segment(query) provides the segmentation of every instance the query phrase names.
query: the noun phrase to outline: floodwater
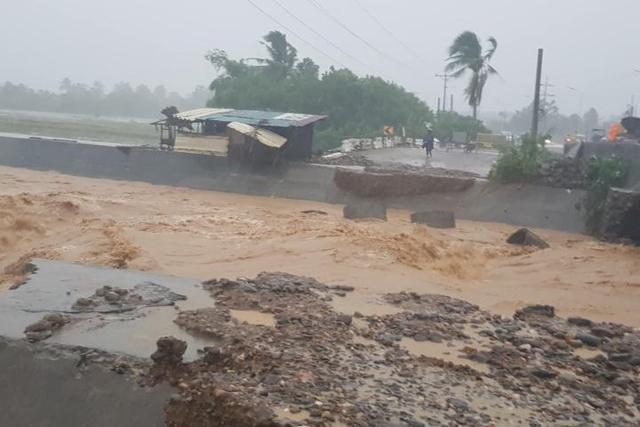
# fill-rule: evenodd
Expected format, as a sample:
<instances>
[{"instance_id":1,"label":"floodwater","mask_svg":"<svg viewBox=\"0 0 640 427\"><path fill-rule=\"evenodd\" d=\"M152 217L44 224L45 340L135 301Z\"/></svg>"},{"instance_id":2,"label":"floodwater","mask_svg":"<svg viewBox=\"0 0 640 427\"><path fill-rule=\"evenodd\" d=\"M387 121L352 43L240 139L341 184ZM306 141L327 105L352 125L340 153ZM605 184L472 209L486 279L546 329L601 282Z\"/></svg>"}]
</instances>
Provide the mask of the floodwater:
<instances>
[{"instance_id":1,"label":"floodwater","mask_svg":"<svg viewBox=\"0 0 640 427\"><path fill-rule=\"evenodd\" d=\"M0 290L16 278L3 271L21 256L43 258L144 271L190 278L196 283L213 278L252 277L263 271L280 271L314 277L328 285L352 285L356 291L333 300L335 310L347 313L358 311L366 315L393 314L399 310L383 302L382 295L392 292L410 292L442 294L463 299L491 312L508 316L526 304L552 304L561 317L580 316L597 321L608 321L640 327L640 311L636 309L640 294L640 248L603 243L584 236L541 229L534 231L550 243L551 248L545 250L525 249L505 244L505 238L516 228L510 225L459 221L455 229L439 230L410 224L408 211L388 210L389 222L349 221L342 218L342 207L315 202L202 191L140 183L75 177L49 172L0 167L0 264ZM322 210L328 215L306 215L301 211Z\"/></svg>"},{"instance_id":2,"label":"floodwater","mask_svg":"<svg viewBox=\"0 0 640 427\"><path fill-rule=\"evenodd\" d=\"M129 289L140 283L151 282L168 288L172 291L188 297L174 306L148 307L116 314L85 313L74 315L75 320L58 331L46 341L68 345L78 345L147 358L155 351L157 338L170 335L187 342L186 360L197 359L197 349L216 343L211 339L195 336L179 328L174 322L178 309L190 310L212 306L214 302L207 291L203 290L197 281L133 271L104 268L37 259L33 261L37 269L26 284L15 290L0 293L0 335L15 338L23 338L24 328L49 313L67 313L78 298L91 296L97 288L107 285Z\"/></svg>"},{"instance_id":3,"label":"floodwater","mask_svg":"<svg viewBox=\"0 0 640 427\"><path fill-rule=\"evenodd\" d=\"M489 369L488 365L470 360L463 357L462 348L451 343L443 341L439 343L428 341L416 341L411 338L404 337L399 344L411 354L415 356L422 356L439 359L457 365L466 366L482 373L489 373Z\"/></svg>"},{"instance_id":4,"label":"floodwater","mask_svg":"<svg viewBox=\"0 0 640 427\"><path fill-rule=\"evenodd\" d=\"M344 297L334 296L330 304L334 311L345 314L352 315L357 312L366 316L378 316L391 315L402 312L404 310L384 302L380 297L369 295L361 295L356 292L351 292L346 294Z\"/></svg>"}]
</instances>

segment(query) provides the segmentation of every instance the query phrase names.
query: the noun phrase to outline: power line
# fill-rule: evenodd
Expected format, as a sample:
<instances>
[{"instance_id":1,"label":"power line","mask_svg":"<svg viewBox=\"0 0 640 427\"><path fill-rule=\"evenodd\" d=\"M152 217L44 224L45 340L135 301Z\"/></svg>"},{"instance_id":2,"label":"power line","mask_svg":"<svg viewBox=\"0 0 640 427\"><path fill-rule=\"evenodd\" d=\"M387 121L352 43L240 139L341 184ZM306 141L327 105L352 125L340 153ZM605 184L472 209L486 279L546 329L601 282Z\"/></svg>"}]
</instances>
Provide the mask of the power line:
<instances>
[{"instance_id":1,"label":"power line","mask_svg":"<svg viewBox=\"0 0 640 427\"><path fill-rule=\"evenodd\" d=\"M275 23L287 31L292 34L301 41L327 58L341 66L345 68L349 68L348 67L322 50L316 47L285 25L283 24L277 19L259 6L252 0L247 0L251 5Z\"/></svg>"},{"instance_id":2,"label":"power line","mask_svg":"<svg viewBox=\"0 0 640 427\"><path fill-rule=\"evenodd\" d=\"M349 58L368 69L372 69L368 65L358 59L347 52L338 45L333 42L318 31L309 25L295 14L278 0L273 0L276 4L297 21L323 40L336 49L344 55Z\"/></svg>"},{"instance_id":3,"label":"power line","mask_svg":"<svg viewBox=\"0 0 640 427\"><path fill-rule=\"evenodd\" d=\"M405 48L410 54L417 56L421 56L411 48L398 37L387 27L374 15L363 5L361 1L357 0L353 0L374 22L388 34L397 42Z\"/></svg>"},{"instance_id":4,"label":"power line","mask_svg":"<svg viewBox=\"0 0 640 427\"><path fill-rule=\"evenodd\" d=\"M342 28L360 41L374 51L383 56L405 67L413 68L406 64L402 61L395 58L382 51L362 37L355 32L336 17L327 9L323 6L316 0L307 0L309 3L322 12Z\"/></svg>"}]
</instances>

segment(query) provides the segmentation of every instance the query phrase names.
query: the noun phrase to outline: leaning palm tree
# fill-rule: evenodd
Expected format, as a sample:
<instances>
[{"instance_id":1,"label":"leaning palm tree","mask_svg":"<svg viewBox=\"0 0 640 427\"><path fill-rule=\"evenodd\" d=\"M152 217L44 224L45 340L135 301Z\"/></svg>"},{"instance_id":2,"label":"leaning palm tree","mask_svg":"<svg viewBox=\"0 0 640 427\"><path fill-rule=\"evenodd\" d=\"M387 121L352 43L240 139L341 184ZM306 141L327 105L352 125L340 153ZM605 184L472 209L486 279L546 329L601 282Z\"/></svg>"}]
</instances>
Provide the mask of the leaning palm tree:
<instances>
[{"instance_id":1,"label":"leaning palm tree","mask_svg":"<svg viewBox=\"0 0 640 427\"><path fill-rule=\"evenodd\" d=\"M468 70L472 73L470 81L464 92L469 104L473 110L473 118L477 119L477 108L480 104L482 100L483 91L489 75L498 73L489 63L495 53L497 46L497 40L491 36L488 40L490 46L485 50L483 50L480 41L475 33L467 31L460 34L449 48L449 56L446 71L452 72L452 77L457 78L462 77Z\"/></svg>"},{"instance_id":2,"label":"leaning palm tree","mask_svg":"<svg viewBox=\"0 0 640 427\"><path fill-rule=\"evenodd\" d=\"M283 78L290 75L293 69L297 59L297 50L287 40L286 35L278 31L272 31L263 37L263 41L262 44L266 47L270 57L269 59L263 60L272 71L279 77Z\"/></svg>"}]
</instances>

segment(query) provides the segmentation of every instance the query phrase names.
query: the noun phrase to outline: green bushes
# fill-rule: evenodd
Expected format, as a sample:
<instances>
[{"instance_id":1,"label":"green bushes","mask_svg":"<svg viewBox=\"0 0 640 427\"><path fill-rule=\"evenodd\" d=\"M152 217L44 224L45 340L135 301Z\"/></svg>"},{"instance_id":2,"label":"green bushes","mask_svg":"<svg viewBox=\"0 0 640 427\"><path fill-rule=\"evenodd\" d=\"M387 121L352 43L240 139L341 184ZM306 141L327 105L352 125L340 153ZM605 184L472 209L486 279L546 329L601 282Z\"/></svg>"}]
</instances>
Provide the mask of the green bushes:
<instances>
[{"instance_id":1,"label":"green bushes","mask_svg":"<svg viewBox=\"0 0 640 427\"><path fill-rule=\"evenodd\" d=\"M490 178L503 183L520 182L526 182L535 179L539 174L540 168L543 162L549 158L549 153L544 147L544 139L537 140L528 136L524 136L520 145L516 146L509 146L502 149L495 165L490 174Z\"/></svg>"},{"instance_id":2,"label":"green bushes","mask_svg":"<svg viewBox=\"0 0 640 427\"><path fill-rule=\"evenodd\" d=\"M610 187L624 186L629 172L629 166L618 156L613 155L606 158L598 158L594 157L588 160L586 166L586 186L587 194L584 201L584 211L587 231L591 234L596 235L600 232L607 197Z\"/></svg>"}]
</instances>

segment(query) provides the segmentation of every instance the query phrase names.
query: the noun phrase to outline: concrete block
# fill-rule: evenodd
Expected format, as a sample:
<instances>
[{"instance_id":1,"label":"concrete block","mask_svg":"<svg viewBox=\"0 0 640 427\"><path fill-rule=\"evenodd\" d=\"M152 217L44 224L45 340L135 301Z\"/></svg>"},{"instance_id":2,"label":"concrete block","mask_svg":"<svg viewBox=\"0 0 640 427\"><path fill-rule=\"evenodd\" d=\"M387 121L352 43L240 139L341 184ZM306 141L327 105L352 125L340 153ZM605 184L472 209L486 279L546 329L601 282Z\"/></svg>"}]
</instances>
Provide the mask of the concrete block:
<instances>
[{"instance_id":1,"label":"concrete block","mask_svg":"<svg viewBox=\"0 0 640 427\"><path fill-rule=\"evenodd\" d=\"M413 223L424 224L431 227L438 228L455 228L455 214L451 211L425 211L423 212L416 212L411 215L411 222Z\"/></svg>"},{"instance_id":2,"label":"concrete block","mask_svg":"<svg viewBox=\"0 0 640 427\"><path fill-rule=\"evenodd\" d=\"M378 219L387 220L387 212L386 205L376 200L352 200L347 203L343 209L343 217L349 219Z\"/></svg>"}]
</instances>

